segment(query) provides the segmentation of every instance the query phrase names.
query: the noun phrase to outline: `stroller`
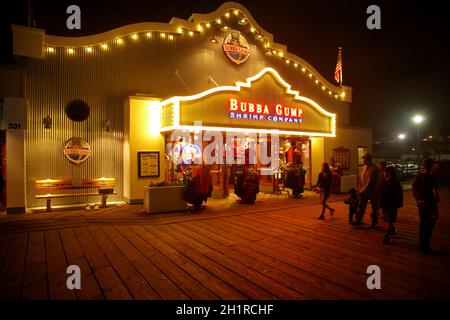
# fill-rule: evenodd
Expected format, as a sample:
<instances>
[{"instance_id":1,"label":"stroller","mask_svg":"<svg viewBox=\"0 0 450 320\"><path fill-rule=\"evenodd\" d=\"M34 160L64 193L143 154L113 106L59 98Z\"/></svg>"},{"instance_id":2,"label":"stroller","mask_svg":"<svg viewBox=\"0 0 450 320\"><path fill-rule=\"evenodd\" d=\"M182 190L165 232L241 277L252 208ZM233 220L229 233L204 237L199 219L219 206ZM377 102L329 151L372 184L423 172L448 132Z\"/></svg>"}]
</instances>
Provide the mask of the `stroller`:
<instances>
[{"instance_id":1,"label":"stroller","mask_svg":"<svg viewBox=\"0 0 450 320\"><path fill-rule=\"evenodd\" d=\"M183 196L185 201L193 205L193 209L197 210L203 208L203 202L206 202L208 198L212 195L213 188L209 171L207 171L203 178L199 175L187 179L187 182L185 187Z\"/></svg>"},{"instance_id":2,"label":"stroller","mask_svg":"<svg viewBox=\"0 0 450 320\"><path fill-rule=\"evenodd\" d=\"M235 187L235 194L241 198L243 203L252 204L255 202L257 194L259 193L259 179L258 175L254 172L248 171L244 171L237 174L235 180L236 178Z\"/></svg>"},{"instance_id":3,"label":"stroller","mask_svg":"<svg viewBox=\"0 0 450 320\"><path fill-rule=\"evenodd\" d=\"M349 205L349 223L356 226L360 225L363 219L365 211L367 205L368 195L364 193L359 193L353 188L349 191L350 195L344 202L344 203Z\"/></svg>"},{"instance_id":4,"label":"stroller","mask_svg":"<svg viewBox=\"0 0 450 320\"><path fill-rule=\"evenodd\" d=\"M286 172L286 183L285 187L293 189L292 190L292 196L293 198L297 198L301 197L304 192L304 183L306 171L303 169L296 168L290 167Z\"/></svg>"}]
</instances>

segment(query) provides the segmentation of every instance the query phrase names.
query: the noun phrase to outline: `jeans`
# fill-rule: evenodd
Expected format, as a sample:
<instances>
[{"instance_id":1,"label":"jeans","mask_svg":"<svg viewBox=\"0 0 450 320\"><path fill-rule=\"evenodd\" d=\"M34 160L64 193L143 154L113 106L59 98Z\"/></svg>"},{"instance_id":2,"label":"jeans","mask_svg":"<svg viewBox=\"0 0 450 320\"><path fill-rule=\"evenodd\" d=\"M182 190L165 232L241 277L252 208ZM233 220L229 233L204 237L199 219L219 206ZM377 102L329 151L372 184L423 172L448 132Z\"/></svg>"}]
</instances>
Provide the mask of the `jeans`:
<instances>
[{"instance_id":1,"label":"jeans","mask_svg":"<svg viewBox=\"0 0 450 320\"><path fill-rule=\"evenodd\" d=\"M376 194L372 191L369 195L365 194L364 193L362 207L363 208L363 212L365 212L369 200L370 200L372 211L371 215L370 215L373 227L377 225L378 223L378 200Z\"/></svg>"},{"instance_id":2,"label":"jeans","mask_svg":"<svg viewBox=\"0 0 450 320\"><path fill-rule=\"evenodd\" d=\"M422 250L427 250L431 248L430 243L431 241L432 231L436 223L437 211L437 205L431 204L432 205L427 205L419 207L420 224L419 235L420 242L420 246Z\"/></svg>"}]
</instances>

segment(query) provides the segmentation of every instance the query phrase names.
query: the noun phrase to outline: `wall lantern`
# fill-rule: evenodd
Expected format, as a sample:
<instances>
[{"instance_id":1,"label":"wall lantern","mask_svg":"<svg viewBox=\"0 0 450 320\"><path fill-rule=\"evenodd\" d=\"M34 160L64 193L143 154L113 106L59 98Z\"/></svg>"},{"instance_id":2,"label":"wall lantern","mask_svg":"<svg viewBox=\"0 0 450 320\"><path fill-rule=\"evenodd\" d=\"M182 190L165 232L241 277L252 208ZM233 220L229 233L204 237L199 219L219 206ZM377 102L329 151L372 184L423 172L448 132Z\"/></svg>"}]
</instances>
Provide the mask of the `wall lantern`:
<instances>
[{"instance_id":1,"label":"wall lantern","mask_svg":"<svg viewBox=\"0 0 450 320\"><path fill-rule=\"evenodd\" d=\"M50 115L48 115L44 118L43 119L43 124L45 129L51 129L52 127L52 117L51 119Z\"/></svg>"}]
</instances>

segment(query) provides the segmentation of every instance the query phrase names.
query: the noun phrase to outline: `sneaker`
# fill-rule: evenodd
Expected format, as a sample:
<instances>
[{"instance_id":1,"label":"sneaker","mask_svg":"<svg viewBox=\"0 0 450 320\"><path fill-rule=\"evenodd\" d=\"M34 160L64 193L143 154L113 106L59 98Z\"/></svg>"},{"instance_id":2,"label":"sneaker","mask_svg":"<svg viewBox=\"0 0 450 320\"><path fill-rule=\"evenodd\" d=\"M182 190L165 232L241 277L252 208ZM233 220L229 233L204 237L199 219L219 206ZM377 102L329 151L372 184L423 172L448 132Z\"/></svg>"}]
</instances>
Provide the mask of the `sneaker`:
<instances>
[{"instance_id":1,"label":"sneaker","mask_svg":"<svg viewBox=\"0 0 450 320\"><path fill-rule=\"evenodd\" d=\"M318 219L320 220L324 220L325 219L324 215L320 215Z\"/></svg>"}]
</instances>

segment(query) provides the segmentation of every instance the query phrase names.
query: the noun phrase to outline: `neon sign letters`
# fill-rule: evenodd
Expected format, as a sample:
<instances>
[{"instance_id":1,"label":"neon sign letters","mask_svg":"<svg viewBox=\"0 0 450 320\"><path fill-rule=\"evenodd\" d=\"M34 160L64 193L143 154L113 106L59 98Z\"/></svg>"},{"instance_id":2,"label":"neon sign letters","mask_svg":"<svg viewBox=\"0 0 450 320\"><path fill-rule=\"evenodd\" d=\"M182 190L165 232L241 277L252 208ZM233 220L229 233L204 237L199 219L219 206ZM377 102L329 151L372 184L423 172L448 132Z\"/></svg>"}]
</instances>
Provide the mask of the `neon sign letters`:
<instances>
[{"instance_id":1,"label":"neon sign letters","mask_svg":"<svg viewBox=\"0 0 450 320\"><path fill-rule=\"evenodd\" d=\"M229 117L233 119L265 120L278 122L301 123L303 119L303 109L293 106L284 106L281 104L271 105L248 102L249 101L241 101L230 97L228 106L229 110Z\"/></svg>"}]
</instances>

